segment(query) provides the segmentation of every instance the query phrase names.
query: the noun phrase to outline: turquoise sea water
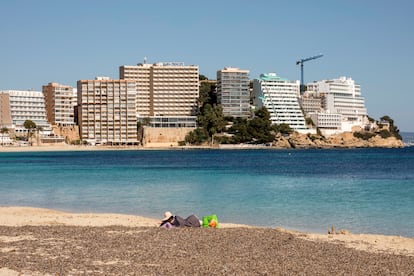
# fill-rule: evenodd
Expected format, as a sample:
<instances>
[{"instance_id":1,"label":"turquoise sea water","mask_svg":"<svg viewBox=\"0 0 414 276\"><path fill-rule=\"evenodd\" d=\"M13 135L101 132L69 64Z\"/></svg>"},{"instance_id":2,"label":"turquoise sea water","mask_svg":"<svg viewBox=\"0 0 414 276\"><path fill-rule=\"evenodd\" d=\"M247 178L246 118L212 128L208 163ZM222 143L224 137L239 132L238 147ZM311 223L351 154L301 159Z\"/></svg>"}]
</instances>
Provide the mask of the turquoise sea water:
<instances>
[{"instance_id":1,"label":"turquoise sea water","mask_svg":"<svg viewBox=\"0 0 414 276\"><path fill-rule=\"evenodd\" d=\"M32 206L79 212L102 212L134 214L157 218L161 218L165 210L184 216L194 213L199 216L216 213L222 221L326 233L328 227L334 224L336 229L347 229L355 233L377 233L414 237L414 146L398 149L264 150L162 150L104 151L36 152L0 153L0 206Z\"/></svg>"}]
</instances>

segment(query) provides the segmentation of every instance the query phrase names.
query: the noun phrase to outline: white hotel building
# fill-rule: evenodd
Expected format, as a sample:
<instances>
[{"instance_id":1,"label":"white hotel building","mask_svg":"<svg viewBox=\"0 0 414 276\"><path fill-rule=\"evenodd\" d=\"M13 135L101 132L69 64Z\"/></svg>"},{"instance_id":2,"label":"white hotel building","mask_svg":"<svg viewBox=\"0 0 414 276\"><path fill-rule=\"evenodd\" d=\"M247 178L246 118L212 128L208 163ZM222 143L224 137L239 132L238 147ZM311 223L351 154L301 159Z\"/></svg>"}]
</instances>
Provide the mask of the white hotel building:
<instances>
[{"instance_id":1,"label":"white hotel building","mask_svg":"<svg viewBox=\"0 0 414 276\"><path fill-rule=\"evenodd\" d=\"M299 104L298 100L300 92L300 85L299 81L291 81L281 78L274 73L268 73L266 74L261 74L259 78L253 80L254 100L254 105L259 108L266 107L270 113L271 120L272 124L280 124L284 123L289 125L293 129L299 132L309 132L306 126L304 117Z\"/></svg>"},{"instance_id":2,"label":"white hotel building","mask_svg":"<svg viewBox=\"0 0 414 276\"><path fill-rule=\"evenodd\" d=\"M323 113L331 114L340 114L341 125L340 129L342 132L347 131L351 131L354 126L363 127L368 124L367 112L364 99L361 95L360 85L356 84L352 78L340 77L339 79L323 80L307 84L307 90L324 95L322 102L322 106L324 111Z\"/></svg>"},{"instance_id":3,"label":"white hotel building","mask_svg":"<svg viewBox=\"0 0 414 276\"><path fill-rule=\"evenodd\" d=\"M42 92L38 91L6 90L1 90L0 94L8 94L8 97L3 98L8 100L3 102L4 108L10 110L11 123L12 123L11 127L16 134L23 133L27 133L28 130L24 127L24 123L26 120L30 120L34 122L36 126L42 129L41 134L51 134L51 127L46 118L46 113L44 97Z\"/></svg>"}]
</instances>

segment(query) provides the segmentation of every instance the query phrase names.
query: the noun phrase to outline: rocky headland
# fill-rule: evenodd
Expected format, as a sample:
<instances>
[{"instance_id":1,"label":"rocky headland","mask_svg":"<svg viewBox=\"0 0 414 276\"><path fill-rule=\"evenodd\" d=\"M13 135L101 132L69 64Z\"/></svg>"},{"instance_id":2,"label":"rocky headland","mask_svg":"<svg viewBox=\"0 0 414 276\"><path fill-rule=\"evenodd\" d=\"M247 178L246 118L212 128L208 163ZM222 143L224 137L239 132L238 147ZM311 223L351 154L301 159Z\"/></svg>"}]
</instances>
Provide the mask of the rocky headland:
<instances>
[{"instance_id":1,"label":"rocky headland","mask_svg":"<svg viewBox=\"0 0 414 276\"><path fill-rule=\"evenodd\" d=\"M393 136L385 138L381 137L379 134L375 135L368 139L359 138L355 136L353 132L345 132L327 137L315 134L302 134L295 132L289 135L277 134L272 146L276 148L377 148L399 148L404 147L404 143L399 139Z\"/></svg>"}]
</instances>

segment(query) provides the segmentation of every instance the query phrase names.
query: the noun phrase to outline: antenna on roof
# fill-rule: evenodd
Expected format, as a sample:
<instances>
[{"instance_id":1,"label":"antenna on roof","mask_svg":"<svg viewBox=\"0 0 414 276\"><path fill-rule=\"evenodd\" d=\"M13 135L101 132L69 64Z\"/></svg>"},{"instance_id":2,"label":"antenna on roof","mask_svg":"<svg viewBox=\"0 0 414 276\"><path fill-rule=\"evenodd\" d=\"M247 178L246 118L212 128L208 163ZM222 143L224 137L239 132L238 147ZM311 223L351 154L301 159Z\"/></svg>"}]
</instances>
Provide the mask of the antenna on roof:
<instances>
[{"instance_id":1,"label":"antenna on roof","mask_svg":"<svg viewBox=\"0 0 414 276\"><path fill-rule=\"evenodd\" d=\"M147 62L147 57L144 57L144 64L148 63Z\"/></svg>"}]
</instances>

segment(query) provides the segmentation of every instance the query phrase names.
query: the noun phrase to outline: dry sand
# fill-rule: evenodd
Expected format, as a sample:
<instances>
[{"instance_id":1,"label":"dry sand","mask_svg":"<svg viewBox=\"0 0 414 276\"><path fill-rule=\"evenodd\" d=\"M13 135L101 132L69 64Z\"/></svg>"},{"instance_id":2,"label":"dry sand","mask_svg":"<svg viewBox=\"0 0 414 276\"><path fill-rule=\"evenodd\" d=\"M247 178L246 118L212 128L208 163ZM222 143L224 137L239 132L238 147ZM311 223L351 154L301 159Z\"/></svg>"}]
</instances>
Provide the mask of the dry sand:
<instances>
[{"instance_id":1,"label":"dry sand","mask_svg":"<svg viewBox=\"0 0 414 276\"><path fill-rule=\"evenodd\" d=\"M414 239L402 237L360 234L328 235L295 232L282 229L260 228L229 224L222 224L222 229L204 229L188 228L168 230L156 227L159 220L137 216L114 214L77 214L45 209L20 207L0 207L0 275L74 275L78 274L131 275L186 275L237 274L271 275L290 274L352 274L356 275L377 274L396 274L407 275L414 274Z\"/></svg>"}]
</instances>

